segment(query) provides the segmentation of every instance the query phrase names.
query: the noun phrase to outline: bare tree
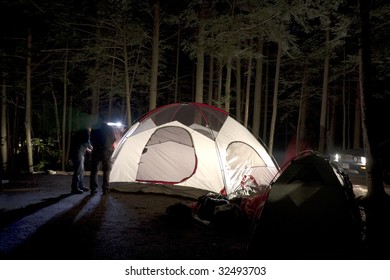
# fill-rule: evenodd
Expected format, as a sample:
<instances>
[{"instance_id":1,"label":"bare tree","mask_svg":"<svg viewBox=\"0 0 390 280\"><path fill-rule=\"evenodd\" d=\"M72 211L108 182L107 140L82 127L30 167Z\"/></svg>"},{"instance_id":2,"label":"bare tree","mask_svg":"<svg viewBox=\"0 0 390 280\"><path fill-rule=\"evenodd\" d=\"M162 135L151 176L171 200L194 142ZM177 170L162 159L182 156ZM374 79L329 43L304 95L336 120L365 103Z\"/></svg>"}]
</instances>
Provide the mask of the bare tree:
<instances>
[{"instance_id":1,"label":"bare tree","mask_svg":"<svg viewBox=\"0 0 390 280\"><path fill-rule=\"evenodd\" d=\"M7 124L7 114L8 110L7 93L5 74L5 73L2 74L1 96L2 100L1 105L1 143L0 141L1 147L1 154L2 166L0 172L2 174L6 174L8 170L8 145Z\"/></svg>"},{"instance_id":2,"label":"bare tree","mask_svg":"<svg viewBox=\"0 0 390 280\"><path fill-rule=\"evenodd\" d=\"M51 93L53 98L53 102L55 118L56 136L56 140L58 144L58 149L61 150L61 146L60 142L61 136L60 122L59 118L58 105L57 99L54 88L52 81L51 84Z\"/></svg>"},{"instance_id":3,"label":"bare tree","mask_svg":"<svg viewBox=\"0 0 390 280\"><path fill-rule=\"evenodd\" d=\"M355 105L354 118L354 127L353 132L354 130L353 141L353 148L356 149L361 148L361 141L362 137L361 132L362 128L361 111L360 92L358 92L356 99Z\"/></svg>"},{"instance_id":4,"label":"bare tree","mask_svg":"<svg viewBox=\"0 0 390 280\"><path fill-rule=\"evenodd\" d=\"M250 51L248 57L248 62L247 73L246 82L245 97L245 101L244 120L244 126L247 127L248 127L249 114L250 94L251 86L252 70L252 66L253 56L252 51ZM250 47L252 47L252 43L253 41L251 37L250 42Z\"/></svg>"},{"instance_id":5,"label":"bare tree","mask_svg":"<svg viewBox=\"0 0 390 280\"><path fill-rule=\"evenodd\" d=\"M68 64L68 51L66 51L64 59L63 83L63 108L62 129L62 150L63 154L62 159L62 170L65 170L66 162L66 155L65 157L66 151L66 127L67 107L67 82L68 76L67 78Z\"/></svg>"},{"instance_id":6,"label":"bare tree","mask_svg":"<svg viewBox=\"0 0 390 280\"><path fill-rule=\"evenodd\" d=\"M27 148L28 166L28 170L30 173L34 173L33 161L33 157L32 140L31 131L32 127L31 122L32 109L31 92L31 60L32 38L32 34L29 28L27 38L27 50L26 75L26 97L25 120L26 143Z\"/></svg>"},{"instance_id":7,"label":"bare tree","mask_svg":"<svg viewBox=\"0 0 390 280\"><path fill-rule=\"evenodd\" d=\"M258 54L256 58L256 63L255 70L256 68L255 79L254 99L253 106L253 117L252 132L255 137L259 137L260 126L261 108L262 85L263 69L263 38L259 36L257 46L257 52Z\"/></svg>"},{"instance_id":8,"label":"bare tree","mask_svg":"<svg viewBox=\"0 0 390 280\"><path fill-rule=\"evenodd\" d=\"M152 41L153 41L152 54L151 78L150 91L149 110L155 109L157 105L157 89L158 75L159 53L160 22L160 2L156 1L153 6L154 16L153 36Z\"/></svg>"},{"instance_id":9,"label":"bare tree","mask_svg":"<svg viewBox=\"0 0 390 280\"><path fill-rule=\"evenodd\" d=\"M359 74L360 94L362 121L363 143L367 161L366 168L367 193L365 199L381 201L385 196L388 200L389 198L384 189L382 174L382 167L380 163L379 144L379 140L378 133L376 129L377 124L375 103L372 89L371 72L371 61L370 38L370 10L369 3L363 0L359 0L360 30L359 63Z\"/></svg>"},{"instance_id":10,"label":"bare tree","mask_svg":"<svg viewBox=\"0 0 390 280\"><path fill-rule=\"evenodd\" d=\"M278 43L278 48L276 64L275 73L275 78L274 87L273 98L272 115L270 131L270 137L268 146L269 152L271 155L273 151L274 138L277 112L278 99L279 85L280 72L282 53L283 51L280 43Z\"/></svg>"},{"instance_id":11,"label":"bare tree","mask_svg":"<svg viewBox=\"0 0 390 280\"><path fill-rule=\"evenodd\" d=\"M242 116L241 110L242 106L241 99L242 99L241 94L241 61L240 57L237 57L236 60L236 117L237 121L241 122Z\"/></svg>"},{"instance_id":12,"label":"bare tree","mask_svg":"<svg viewBox=\"0 0 390 280\"><path fill-rule=\"evenodd\" d=\"M327 25L327 27L325 31L326 32L325 51L324 63L323 78L323 84L321 100L321 107L320 126L319 139L318 150L321 152L325 152L326 134L326 127L328 96L329 75L330 47L330 34L329 25Z\"/></svg>"},{"instance_id":13,"label":"bare tree","mask_svg":"<svg viewBox=\"0 0 390 280\"><path fill-rule=\"evenodd\" d=\"M204 8L205 8L204 2L201 3L201 8L199 16L198 29L197 31L198 35L198 45L196 53L197 57L196 64L196 74L195 97L195 102L203 103L203 89L204 71L204 67L205 63L204 61L205 45L205 28L206 24L205 13L206 12Z\"/></svg>"},{"instance_id":14,"label":"bare tree","mask_svg":"<svg viewBox=\"0 0 390 280\"><path fill-rule=\"evenodd\" d=\"M213 105L213 100L214 86L214 55L210 55L209 67L209 71L208 92L208 103L209 105Z\"/></svg>"}]
</instances>

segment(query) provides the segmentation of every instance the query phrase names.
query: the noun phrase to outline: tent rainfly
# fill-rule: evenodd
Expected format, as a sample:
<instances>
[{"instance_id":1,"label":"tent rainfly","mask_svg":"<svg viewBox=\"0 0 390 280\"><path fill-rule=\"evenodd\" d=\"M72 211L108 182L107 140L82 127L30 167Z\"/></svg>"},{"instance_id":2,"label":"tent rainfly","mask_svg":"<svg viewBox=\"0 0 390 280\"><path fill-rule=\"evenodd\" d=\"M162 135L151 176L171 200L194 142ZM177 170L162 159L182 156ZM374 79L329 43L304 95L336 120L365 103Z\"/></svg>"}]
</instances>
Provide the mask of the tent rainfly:
<instances>
[{"instance_id":1,"label":"tent rainfly","mask_svg":"<svg viewBox=\"0 0 390 280\"><path fill-rule=\"evenodd\" d=\"M141 188L152 185L155 191L160 192L162 187L168 185L181 189L192 188L209 192L220 193L229 197L242 190L255 186L268 186L280 169L275 161L268 153L264 146L243 126L225 111L215 107L199 103L175 103L160 107L149 112L133 125L121 139L113 154L113 165L110 177L110 182L113 187L131 188L135 185ZM128 184L130 183L149 183L147 184Z\"/></svg>"},{"instance_id":2,"label":"tent rainfly","mask_svg":"<svg viewBox=\"0 0 390 280\"><path fill-rule=\"evenodd\" d=\"M361 258L364 250L362 239L362 224L359 207L356 202L351 181L346 173L334 162L327 156L314 151L305 151L293 159L271 186L265 205L258 214L258 218L252 231L250 244L248 248L248 258L259 259L349 259Z\"/></svg>"}]
</instances>

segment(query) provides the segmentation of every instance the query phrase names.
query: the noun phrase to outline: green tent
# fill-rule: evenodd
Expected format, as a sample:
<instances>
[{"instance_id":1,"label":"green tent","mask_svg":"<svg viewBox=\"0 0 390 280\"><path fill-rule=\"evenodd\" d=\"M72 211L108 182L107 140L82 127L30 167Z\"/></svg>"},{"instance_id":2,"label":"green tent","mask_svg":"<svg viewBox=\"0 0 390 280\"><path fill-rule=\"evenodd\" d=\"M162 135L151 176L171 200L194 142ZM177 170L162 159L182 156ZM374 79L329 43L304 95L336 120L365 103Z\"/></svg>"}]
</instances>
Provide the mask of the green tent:
<instances>
[{"instance_id":1,"label":"green tent","mask_svg":"<svg viewBox=\"0 0 390 280\"><path fill-rule=\"evenodd\" d=\"M346 173L328 158L318 153L310 151L299 156L292 160L272 185L261 215L257 219L253 228L250 242L248 248L248 257L259 259L352 259L360 258L363 252L362 237L362 226L360 212L356 202L351 183Z\"/></svg>"}]
</instances>

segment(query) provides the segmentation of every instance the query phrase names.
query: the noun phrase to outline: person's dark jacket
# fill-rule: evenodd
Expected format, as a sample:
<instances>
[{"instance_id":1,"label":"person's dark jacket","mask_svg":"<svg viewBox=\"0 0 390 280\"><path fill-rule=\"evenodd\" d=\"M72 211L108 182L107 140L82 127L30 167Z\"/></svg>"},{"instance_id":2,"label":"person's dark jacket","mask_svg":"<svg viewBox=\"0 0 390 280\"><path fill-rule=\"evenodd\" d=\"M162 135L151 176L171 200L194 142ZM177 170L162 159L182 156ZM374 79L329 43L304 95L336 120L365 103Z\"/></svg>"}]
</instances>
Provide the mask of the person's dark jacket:
<instances>
[{"instance_id":1,"label":"person's dark jacket","mask_svg":"<svg viewBox=\"0 0 390 280\"><path fill-rule=\"evenodd\" d=\"M92 146L90 141L90 137L88 129L85 129L77 131L72 135L72 139L71 154L76 157L79 153L84 154L86 153L87 149L92 149Z\"/></svg>"},{"instance_id":2,"label":"person's dark jacket","mask_svg":"<svg viewBox=\"0 0 390 280\"><path fill-rule=\"evenodd\" d=\"M115 136L113 128L105 123L102 123L95 127L91 130L90 140L92 144L93 148L93 151L97 153L112 153L113 149L113 145L115 141Z\"/></svg>"}]
</instances>

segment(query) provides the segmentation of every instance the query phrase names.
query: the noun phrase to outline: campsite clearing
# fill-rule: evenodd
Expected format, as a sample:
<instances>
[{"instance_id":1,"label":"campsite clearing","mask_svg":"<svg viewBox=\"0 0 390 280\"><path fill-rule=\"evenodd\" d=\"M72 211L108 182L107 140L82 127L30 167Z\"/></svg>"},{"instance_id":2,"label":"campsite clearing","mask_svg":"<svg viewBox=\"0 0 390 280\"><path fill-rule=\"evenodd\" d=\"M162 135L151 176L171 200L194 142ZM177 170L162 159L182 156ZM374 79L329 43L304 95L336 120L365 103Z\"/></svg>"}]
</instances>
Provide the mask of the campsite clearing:
<instances>
[{"instance_id":1,"label":"campsite clearing","mask_svg":"<svg viewBox=\"0 0 390 280\"><path fill-rule=\"evenodd\" d=\"M195 200L182 197L151 194L111 192L108 196L99 194L90 197L89 192L79 195L69 195L71 175L57 175L40 174L36 175L24 175L4 185L0 195L0 204L2 208L0 215L0 259L93 259L242 259L246 250L247 233L231 227L224 231L193 221L172 217L166 214L167 207L179 203L193 203Z\"/></svg>"},{"instance_id":2,"label":"campsite clearing","mask_svg":"<svg viewBox=\"0 0 390 280\"><path fill-rule=\"evenodd\" d=\"M97 195L90 198L89 193L78 195L70 195L71 174L62 174L58 171L56 175L44 174L22 175L3 185L0 194L0 259L76 259L200 259L245 259L248 238L246 229L237 227L227 226L224 230L204 225L195 221L186 222L174 219L166 214L166 208L178 202L191 203L195 200L165 195L113 192L106 196ZM374 258L388 258L390 252L388 244L390 212L387 207L378 219L372 219L373 223L367 225L375 234L370 248ZM379 255L375 255L378 249ZM87 174L85 180L89 179Z\"/></svg>"}]
</instances>

